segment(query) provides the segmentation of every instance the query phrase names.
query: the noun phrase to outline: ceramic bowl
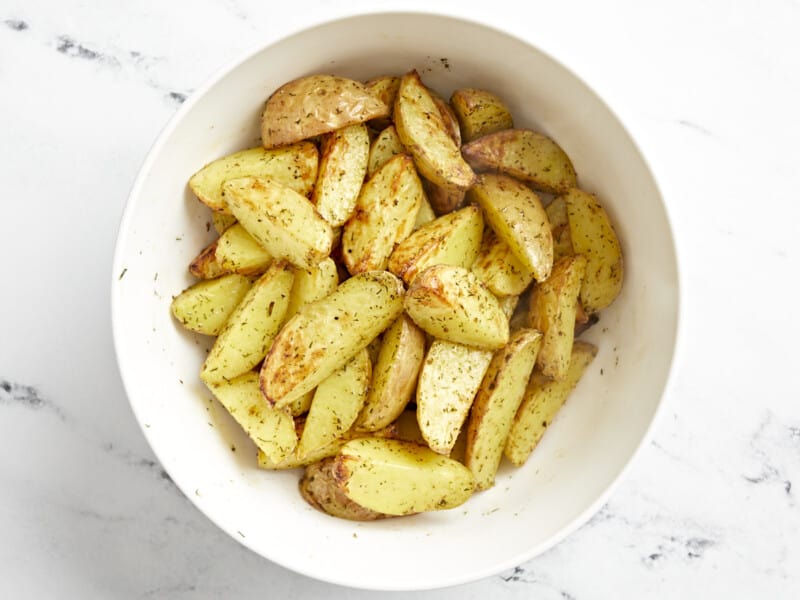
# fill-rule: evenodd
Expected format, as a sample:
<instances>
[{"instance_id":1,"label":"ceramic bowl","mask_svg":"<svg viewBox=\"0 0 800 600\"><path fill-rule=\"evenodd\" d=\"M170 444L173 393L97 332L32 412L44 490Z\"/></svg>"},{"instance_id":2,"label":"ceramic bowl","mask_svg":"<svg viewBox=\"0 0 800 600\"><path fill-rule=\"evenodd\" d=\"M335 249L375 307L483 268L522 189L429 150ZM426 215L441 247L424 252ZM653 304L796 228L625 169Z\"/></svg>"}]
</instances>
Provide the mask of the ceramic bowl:
<instances>
[{"instance_id":1,"label":"ceramic bowl","mask_svg":"<svg viewBox=\"0 0 800 600\"><path fill-rule=\"evenodd\" d=\"M436 588L475 580L520 564L556 544L599 509L647 437L660 406L676 348L680 295L675 246L664 202L644 158L620 121L596 94L574 74L529 43L483 25L446 16L394 13L354 16L312 27L262 48L227 69L191 96L160 135L144 164L132 190L119 231L112 283L112 318L118 364L133 411L156 455L179 488L207 517L237 541L271 561L315 578L355 587L390 590ZM209 230L210 213L187 189L188 176L214 158L259 143L259 117L265 100L280 84L303 75L324 72L362 79L383 74L400 74L416 67L425 82L446 97L457 87L480 87L495 91L508 103L518 126L534 128L551 136L571 155L582 187L597 194L612 217L623 246L627 281L620 296L585 337L599 346L599 355L527 464L519 470L503 464L494 487L454 510L361 524L332 518L311 508L298 494L299 471L267 472L257 470L254 447L197 378L209 341L182 330L170 317L170 299L193 282L186 265L215 234Z\"/></svg>"}]
</instances>

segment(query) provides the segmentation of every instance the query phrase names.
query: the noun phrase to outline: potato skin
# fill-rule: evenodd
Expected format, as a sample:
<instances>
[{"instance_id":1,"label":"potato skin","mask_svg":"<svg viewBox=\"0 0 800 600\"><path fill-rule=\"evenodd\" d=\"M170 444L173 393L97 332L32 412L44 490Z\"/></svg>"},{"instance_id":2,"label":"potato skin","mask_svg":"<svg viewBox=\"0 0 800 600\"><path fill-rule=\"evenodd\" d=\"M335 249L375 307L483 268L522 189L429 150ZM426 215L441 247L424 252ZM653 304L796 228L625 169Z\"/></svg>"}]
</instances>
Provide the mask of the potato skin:
<instances>
[{"instance_id":1,"label":"potato skin","mask_svg":"<svg viewBox=\"0 0 800 600\"><path fill-rule=\"evenodd\" d=\"M469 164L476 170L495 170L529 183L535 188L545 192L557 194L562 193L576 186L576 177L575 170L570 159L557 143L548 137L535 131L522 129L508 129L483 136L463 146L462 153Z\"/></svg>"},{"instance_id":2,"label":"potato skin","mask_svg":"<svg viewBox=\"0 0 800 600\"><path fill-rule=\"evenodd\" d=\"M311 506L331 516L356 521L369 521L386 518L390 516L371 510L360 505L346 496L337 483L333 473L336 465L334 458L327 458L307 466L299 483L300 494Z\"/></svg>"},{"instance_id":3,"label":"potato skin","mask_svg":"<svg viewBox=\"0 0 800 600\"><path fill-rule=\"evenodd\" d=\"M261 130L263 146L268 149L287 145L348 126L389 115L390 109L380 98L374 95L361 83L347 78L324 74L305 77L288 82L276 90L267 101L262 115Z\"/></svg>"}]
</instances>

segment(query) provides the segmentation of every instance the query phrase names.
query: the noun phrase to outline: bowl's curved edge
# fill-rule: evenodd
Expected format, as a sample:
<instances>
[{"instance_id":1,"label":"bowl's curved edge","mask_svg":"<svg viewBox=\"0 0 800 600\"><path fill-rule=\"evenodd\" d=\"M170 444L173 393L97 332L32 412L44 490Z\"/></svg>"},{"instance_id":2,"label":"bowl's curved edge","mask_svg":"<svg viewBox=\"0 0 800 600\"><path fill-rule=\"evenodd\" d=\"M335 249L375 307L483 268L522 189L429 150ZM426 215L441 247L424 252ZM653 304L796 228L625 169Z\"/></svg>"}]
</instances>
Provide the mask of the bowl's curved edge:
<instances>
[{"instance_id":1,"label":"bowl's curved edge","mask_svg":"<svg viewBox=\"0 0 800 600\"><path fill-rule=\"evenodd\" d=\"M154 163L158 151L184 116L200 98L232 69L270 47L299 33L330 25L337 22L364 17L399 15L419 15L449 19L489 29L533 47L547 59L567 72L587 90L611 115L641 159L663 206L668 225L676 274L676 326L665 384L656 411L635 450L594 503L584 510L559 532L523 554L483 570L473 571L466 577L452 578L422 585L396 586L368 586L333 577L322 579L303 565L292 564L277 557L264 557L282 567L308 577L341 586L376 591L415 591L438 589L474 582L527 562L558 544L585 524L606 504L616 488L629 471L645 444L650 441L665 409L666 399L673 387L680 354L683 325L682 313L686 293L679 249L676 241L674 220L654 173L644 153L616 112L576 73L553 56L525 39L489 24L435 10L393 11L366 8L358 11L347 11L333 18L328 17L303 24L270 39L258 47L248 50L221 67L193 92L163 127L144 159L128 195L125 207L118 226L111 269L111 326L117 369L131 409L142 433L156 457L161 461L146 428L128 393L130 388L120 363L120 339L117 326L118 318L117 286L122 266L124 243L120 234L126 229L134 211L132 200L136 197ZM260 555L250 544L210 515L193 501L194 505L212 522L242 546ZM174 479L176 485L188 499L192 496Z\"/></svg>"}]
</instances>

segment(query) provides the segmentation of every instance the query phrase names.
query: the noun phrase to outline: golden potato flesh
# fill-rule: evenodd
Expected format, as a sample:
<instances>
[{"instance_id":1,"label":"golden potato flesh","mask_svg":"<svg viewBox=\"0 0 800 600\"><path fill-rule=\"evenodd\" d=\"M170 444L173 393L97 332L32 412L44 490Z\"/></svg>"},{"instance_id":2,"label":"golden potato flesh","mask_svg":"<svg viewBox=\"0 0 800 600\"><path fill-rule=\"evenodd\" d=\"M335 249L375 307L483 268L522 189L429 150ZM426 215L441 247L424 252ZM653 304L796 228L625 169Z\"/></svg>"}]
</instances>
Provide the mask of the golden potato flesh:
<instances>
[{"instance_id":1,"label":"golden potato flesh","mask_svg":"<svg viewBox=\"0 0 800 600\"><path fill-rule=\"evenodd\" d=\"M511 113L502 100L496 95L486 90L471 88L463 88L455 91L451 96L450 103L459 122L463 141L467 143L475 139L495 132L513 128L513 121Z\"/></svg>"}]
</instances>

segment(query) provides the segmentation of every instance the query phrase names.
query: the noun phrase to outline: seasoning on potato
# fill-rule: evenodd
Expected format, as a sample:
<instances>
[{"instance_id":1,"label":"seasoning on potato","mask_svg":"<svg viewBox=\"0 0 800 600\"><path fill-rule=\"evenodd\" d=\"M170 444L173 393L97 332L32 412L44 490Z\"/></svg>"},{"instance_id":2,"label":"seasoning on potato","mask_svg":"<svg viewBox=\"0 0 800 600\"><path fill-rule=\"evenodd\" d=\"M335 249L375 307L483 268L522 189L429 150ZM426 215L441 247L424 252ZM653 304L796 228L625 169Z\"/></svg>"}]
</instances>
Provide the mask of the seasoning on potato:
<instances>
[{"instance_id":1,"label":"seasoning on potato","mask_svg":"<svg viewBox=\"0 0 800 600\"><path fill-rule=\"evenodd\" d=\"M195 334L217 336L199 376L255 443L255 464L265 471L304 468L298 492L311 506L336 518L364 521L452 508L493 485L503 454L517 467L528 459L599 350L578 338L619 293L623 283L622 246L600 199L580 189L572 162L555 140L516 124L508 106L491 89L459 88L446 101L413 70L403 75L383 74L364 83L329 74L309 75L283 85L267 99L261 121L263 147L243 149L212 161L191 176L189 187L214 213L209 219L218 235L193 258L188 271L199 280L174 298L170 307L177 323ZM558 195L547 206L533 189Z\"/></svg>"}]
</instances>

